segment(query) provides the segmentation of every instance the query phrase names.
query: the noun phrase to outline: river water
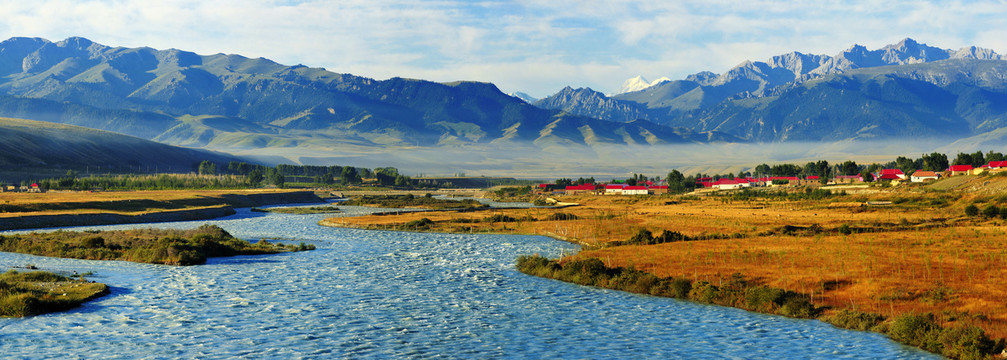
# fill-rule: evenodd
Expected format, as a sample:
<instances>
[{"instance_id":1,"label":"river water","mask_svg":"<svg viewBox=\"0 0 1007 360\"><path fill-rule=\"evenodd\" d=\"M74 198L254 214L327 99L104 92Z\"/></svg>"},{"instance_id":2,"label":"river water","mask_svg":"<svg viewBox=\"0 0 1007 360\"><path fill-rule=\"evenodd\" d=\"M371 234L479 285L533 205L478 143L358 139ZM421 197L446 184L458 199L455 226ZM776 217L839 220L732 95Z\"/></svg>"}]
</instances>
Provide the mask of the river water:
<instances>
[{"instance_id":1,"label":"river water","mask_svg":"<svg viewBox=\"0 0 1007 360\"><path fill-rule=\"evenodd\" d=\"M18 319L0 319L0 358L235 358L476 358L655 359L676 358L817 359L828 358L919 359L939 357L895 343L878 334L843 330L817 321L797 320L681 301L580 286L521 274L513 266L516 256L536 253L552 257L577 250L575 245L535 236L426 234L330 228L316 225L319 220L333 215L292 215L253 213L241 208L235 216L209 221L92 227L102 229L135 227L186 228L211 222L244 239L272 238L315 244L318 250L296 253L211 259L206 265L187 267L59 259L0 252L0 268L31 264L54 272L95 272L91 279L111 285L113 293L69 312ZM347 216L376 210L342 206Z\"/></svg>"}]
</instances>

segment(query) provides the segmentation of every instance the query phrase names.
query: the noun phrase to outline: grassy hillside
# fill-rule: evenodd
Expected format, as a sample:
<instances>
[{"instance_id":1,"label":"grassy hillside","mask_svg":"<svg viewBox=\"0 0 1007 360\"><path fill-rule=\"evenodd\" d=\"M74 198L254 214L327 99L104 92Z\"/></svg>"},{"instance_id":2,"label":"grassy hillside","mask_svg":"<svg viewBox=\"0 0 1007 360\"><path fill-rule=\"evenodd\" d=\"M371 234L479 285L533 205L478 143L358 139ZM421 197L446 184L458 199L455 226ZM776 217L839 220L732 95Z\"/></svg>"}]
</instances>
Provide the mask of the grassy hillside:
<instances>
[{"instance_id":1,"label":"grassy hillside","mask_svg":"<svg viewBox=\"0 0 1007 360\"><path fill-rule=\"evenodd\" d=\"M81 169L85 167L100 168L112 171L151 167L164 171L193 171L200 161L207 160L223 163L238 159L229 155L166 145L125 135L75 126L20 119L0 118L0 165L9 170L27 169L44 167L49 168Z\"/></svg>"}]
</instances>

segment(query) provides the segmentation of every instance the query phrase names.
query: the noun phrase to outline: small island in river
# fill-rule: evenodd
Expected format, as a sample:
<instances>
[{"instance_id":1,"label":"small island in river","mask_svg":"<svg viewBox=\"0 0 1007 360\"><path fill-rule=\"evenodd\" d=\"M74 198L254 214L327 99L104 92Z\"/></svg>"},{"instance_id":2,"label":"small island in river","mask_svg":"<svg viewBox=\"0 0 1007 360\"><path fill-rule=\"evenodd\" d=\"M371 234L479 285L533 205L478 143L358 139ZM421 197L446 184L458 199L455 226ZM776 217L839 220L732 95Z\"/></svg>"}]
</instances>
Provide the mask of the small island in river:
<instances>
[{"instance_id":1,"label":"small island in river","mask_svg":"<svg viewBox=\"0 0 1007 360\"><path fill-rule=\"evenodd\" d=\"M20 272L11 270L0 275L0 317L24 317L66 310L77 307L84 302L109 294L109 287L104 284L86 281L83 277L71 278L43 271Z\"/></svg>"},{"instance_id":2,"label":"small island in river","mask_svg":"<svg viewBox=\"0 0 1007 360\"><path fill-rule=\"evenodd\" d=\"M0 251L22 253L53 257L98 260L118 260L156 264L179 265L193 265L205 263L208 257L269 254L314 249L314 245L286 245L264 241L253 243L234 237L223 229L214 225L204 225L192 230L163 229L141 229L106 231L59 231L43 233L36 232L12 235L0 235Z\"/></svg>"}]
</instances>

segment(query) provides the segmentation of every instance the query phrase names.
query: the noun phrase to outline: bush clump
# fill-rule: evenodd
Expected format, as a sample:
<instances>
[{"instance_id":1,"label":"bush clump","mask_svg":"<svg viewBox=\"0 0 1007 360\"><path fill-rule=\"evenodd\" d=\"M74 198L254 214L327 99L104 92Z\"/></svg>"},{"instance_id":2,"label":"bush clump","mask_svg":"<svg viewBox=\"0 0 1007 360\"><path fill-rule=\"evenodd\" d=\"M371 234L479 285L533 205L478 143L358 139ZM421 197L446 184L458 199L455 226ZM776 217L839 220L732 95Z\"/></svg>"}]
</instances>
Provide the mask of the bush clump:
<instances>
[{"instance_id":1,"label":"bush clump","mask_svg":"<svg viewBox=\"0 0 1007 360\"><path fill-rule=\"evenodd\" d=\"M575 220L579 219L579 217L573 214L560 212L556 212L558 213L554 213L547 217L547 220L558 221Z\"/></svg>"}]
</instances>

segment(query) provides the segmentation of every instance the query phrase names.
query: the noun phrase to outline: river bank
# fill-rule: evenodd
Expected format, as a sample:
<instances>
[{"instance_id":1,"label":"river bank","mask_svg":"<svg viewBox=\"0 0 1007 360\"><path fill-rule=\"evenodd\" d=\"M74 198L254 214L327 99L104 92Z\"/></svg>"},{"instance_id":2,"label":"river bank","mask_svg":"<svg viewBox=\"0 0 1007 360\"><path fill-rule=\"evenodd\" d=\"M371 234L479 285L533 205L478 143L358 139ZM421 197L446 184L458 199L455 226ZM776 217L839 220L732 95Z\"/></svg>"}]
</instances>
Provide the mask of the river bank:
<instances>
[{"instance_id":1,"label":"river bank","mask_svg":"<svg viewBox=\"0 0 1007 360\"><path fill-rule=\"evenodd\" d=\"M322 199L310 191L272 190L252 190L206 191L189 190L185 191L151 191L88 193L84 192L31 194L21 193L0 193L0 210L0 231L9 230L72 226L81 226L202 220L217 218L234 214L234 208L299 203L323 203Z\"/></svg>"}]
</instances>

